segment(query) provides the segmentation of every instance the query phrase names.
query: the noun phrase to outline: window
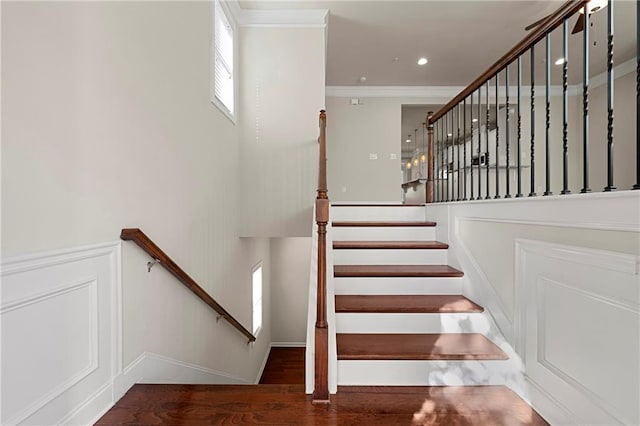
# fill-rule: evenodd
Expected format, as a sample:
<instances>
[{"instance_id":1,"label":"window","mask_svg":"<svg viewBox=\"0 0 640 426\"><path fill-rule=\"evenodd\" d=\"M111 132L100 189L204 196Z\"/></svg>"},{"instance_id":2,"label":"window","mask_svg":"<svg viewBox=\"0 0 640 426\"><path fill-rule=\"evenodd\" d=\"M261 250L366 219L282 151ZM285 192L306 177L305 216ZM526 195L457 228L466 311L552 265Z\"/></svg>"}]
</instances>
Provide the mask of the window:
<instances>
[{"instance_id":1,"label":"window","mask_svg":"<svg viewBox=\"0 0 640 426\"><path fill-rule=\"evenodd\" d=\"M234 116L234 30L219 0L214 0L214 8L213 27L214 31L213 42L213 93L212 100L233 122Z\"/></svg>"},{"instance_id":2,"label":"window","mask_svg":"<svg viewBox=\"0 0 640 426\"><path fill-rule=\"evenodd\" d=\"M260 263L253 269L252 278L252 301L253 323L253 333L255 337L262 326L262 264Z\"/></svg>"}]
</instances>

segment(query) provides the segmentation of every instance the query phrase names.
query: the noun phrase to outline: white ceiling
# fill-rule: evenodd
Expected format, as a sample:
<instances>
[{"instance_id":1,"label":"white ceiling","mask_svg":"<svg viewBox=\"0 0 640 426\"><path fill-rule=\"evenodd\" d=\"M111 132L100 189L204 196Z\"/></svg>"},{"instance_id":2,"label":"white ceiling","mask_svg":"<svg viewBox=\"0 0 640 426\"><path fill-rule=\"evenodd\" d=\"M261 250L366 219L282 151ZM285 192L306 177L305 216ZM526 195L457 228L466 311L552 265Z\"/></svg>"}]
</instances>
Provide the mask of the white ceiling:
<instances>
[{"instance_id":1,"label":"white ceiling","mask_svg":"<svg viewBox=\"0 0 640 426\"><path fill-rule=\"evenodd\" d=\"M558 0L448 1L330 1L295 0L284 1L247 0L240 1L241 7L253 9L329 9L327 85L359 85L361 75L367 78L365 85L450 86L466 86L526 35L525 26L557 9L563 2ZM616 4L616 58L618 63L635 56L635 0L618 0ZM597 42L591 49L594 58L604 55L606 44L606 12L602 11L593 15L592 40ZM582 37L574 34L571 38L570 49L572 56L580 54L569 70L571 81L579 81ZM561 55L560 30L553 34L552 60ZM543 45L539 45L537 61L541 77L544 65ZM592 72L597 73L604 69L604 60L593 62ZM423 55L430 60L426 66L419 67L416 62ZM554 70L554 80L559 81L559 75ZM571 28L576 18L569 23Z\"/></svg>"}]
</instances>

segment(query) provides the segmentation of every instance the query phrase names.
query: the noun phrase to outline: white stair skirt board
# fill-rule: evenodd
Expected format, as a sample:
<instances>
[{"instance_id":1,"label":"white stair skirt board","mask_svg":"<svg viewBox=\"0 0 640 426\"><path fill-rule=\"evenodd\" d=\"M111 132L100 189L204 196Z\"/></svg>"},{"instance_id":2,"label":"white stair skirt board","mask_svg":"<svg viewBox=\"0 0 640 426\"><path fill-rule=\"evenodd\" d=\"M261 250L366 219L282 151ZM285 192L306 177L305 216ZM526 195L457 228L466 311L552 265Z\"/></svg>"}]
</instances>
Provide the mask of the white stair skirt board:
<instances>
[{"instance_id":1,"label":"white stair skirt board","mask_svg":"<svg viewBox=\"0 0 640 426\"><path fill-rule=\"evenodd\" d=\"M409 207L397 206L360 206L356 207L350 206L346 206L332 205L330 209L330 217L332 221L425 221L426 209L424 206Z\"/></svg>"},{"instance_id":2,"label":"white stair skirt board","mask_svg":"<svg viewBox=\"0 0 640 426\"><path fill-rule=\"evenodd\" d=\"M521 388L524 381L523 376L512 374L519 361L509 360L493 360L479 361L475 360L457 361L387 360L338 360L338 384L344 386L350 385L369 386L439 386L446 385L450 386L473 385L505 385L511 388Z\"/></svg>"},{"instance_id":3,"label":"white stair skirt board","mask_svg":"<svg viewBox=\"0 0 640 426\"><path fill-rule=\"evenodd\" d=\"M405 295L409 294L422 295L433 295L440 294L444 295L455 294L461 294L463 277L337 277L333 279L335 286L335 294L368 295L379 295L390 294Z\"/></svg>"},{"instance_id":4,"label":"white stair skirt board","mask_svg":"<svg viewBox=\"0 0 640 426\"><path fill-rule=\"evenodd\" d=\"M362 313L336 313L336 328L338 333L462 333L478 333L483 334L487 333L490 327L482 313Z\"/></svg>"},{"instance_id":5,"label":"white stair skirt board","mask_svg":"<svg viewBox=\"0 0 640 426\"><path fill-rule=\"evenodd\" d=\"M332 227L332 240L335 241L431 241L436 240L436 234L435 227Z\"/></svg>"},{"instance_id":6,"label":"white stair skirt board","mask_svg":"<svg viewBox=\"0 0 640 426\"><path fill-rule=\"evenodd\" d=\"M447 264L447 249L339 249L334 251L334 265L409 265L414 264L418 265L441 264Z\"/></svg>"}]
</instances>

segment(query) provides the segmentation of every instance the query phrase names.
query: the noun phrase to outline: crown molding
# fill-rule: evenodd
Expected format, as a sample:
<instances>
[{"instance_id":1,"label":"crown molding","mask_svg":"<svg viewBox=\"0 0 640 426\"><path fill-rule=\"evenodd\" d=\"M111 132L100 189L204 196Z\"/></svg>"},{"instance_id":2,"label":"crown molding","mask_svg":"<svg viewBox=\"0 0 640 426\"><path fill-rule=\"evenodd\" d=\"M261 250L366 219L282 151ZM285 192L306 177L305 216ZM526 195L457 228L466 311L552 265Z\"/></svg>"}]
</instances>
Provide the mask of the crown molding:
<instances>
[{"instance_id":1,"label":"crown molding","mask_svg":"<svg viewBox=\"0 0 640 426\"><path fill-rule=\"evenodd\" d=\"M413 98L445 98L449 99L454 97L465 88L462 86L326 86L325 91L325 95L331 97L390 97Z\"/></svg>"},{"instance_id":2,"label":"crown molding","mask_svg":"<svg viewBox=\"0 0 640 426\"><path fill-rule=\"evenodd\" d=\"M238 0L223 0L237 25L241 27L267 27L290 28L325 28L327 24L328 13L328 9L275 10L259 9L245 9L241 8Z\"/></svg>"}]
</instances>

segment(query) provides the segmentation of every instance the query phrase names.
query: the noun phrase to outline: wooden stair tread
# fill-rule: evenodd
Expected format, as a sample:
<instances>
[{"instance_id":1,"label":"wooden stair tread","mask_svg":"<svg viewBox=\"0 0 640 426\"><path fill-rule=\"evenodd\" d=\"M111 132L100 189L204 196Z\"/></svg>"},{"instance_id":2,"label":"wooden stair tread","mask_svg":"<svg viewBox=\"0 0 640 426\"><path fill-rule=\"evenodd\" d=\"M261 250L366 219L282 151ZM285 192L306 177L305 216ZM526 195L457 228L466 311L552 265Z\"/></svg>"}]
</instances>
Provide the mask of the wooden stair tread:
<instances>
[{"instance_id":1,"label":"wooden stair tread","mask_svg":"<svg viewBox=\"0 0 640 426\"><path fill-rule=\"evenodd\" d=\"M435 241L333 241L333 249L448 249L448 244Z\"/></svg>"},{"instance_id":2,"label":"wooden stair tread","mask_svg":"<svg viewBox=\"0 0 640 426\"><path fill-rule=\"evenodd\" d=\"M509 357L499 348L482 334L474 333L420 334L344 334L338 333L337 338L338 360L505 360Z\"/></svg>"},{"instance_id":3,"label":"wooden stair tread","mask_svg":"<svg viewBox=\"0 0 640 426\"><path fill-rule=\"evenodd\" d=\"M432 227L436 226L436 222L426 221L333 221L332 224L333 227Z\"/></svg>"},{"instance_id":4,"label":"wooden stair tread","mask_svg":"<svg viewBox=\"0 0 640 426\"><path fill-rule=\"evenodd\" d=\"M447 265L334 265L334 277L462 277L464 273Z\"/></svg>"},{"instance_id":5,"label":"wooden stair tread","mask_svg":"<svg viewBox=\"0 0 640 426\"><path fill-rule=\"evenodd\" d=\"M478 313L483 312L483 308L465 297L461 295L335 295L335 307L336 313L452 313Z\"/></svg>"}]
</instances>

